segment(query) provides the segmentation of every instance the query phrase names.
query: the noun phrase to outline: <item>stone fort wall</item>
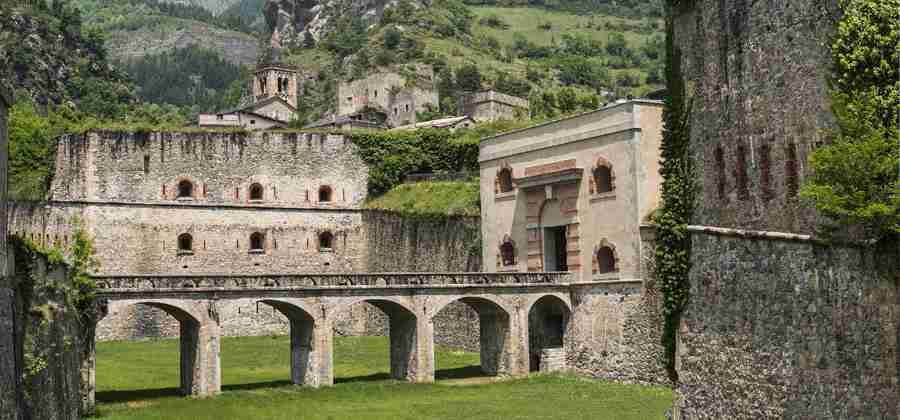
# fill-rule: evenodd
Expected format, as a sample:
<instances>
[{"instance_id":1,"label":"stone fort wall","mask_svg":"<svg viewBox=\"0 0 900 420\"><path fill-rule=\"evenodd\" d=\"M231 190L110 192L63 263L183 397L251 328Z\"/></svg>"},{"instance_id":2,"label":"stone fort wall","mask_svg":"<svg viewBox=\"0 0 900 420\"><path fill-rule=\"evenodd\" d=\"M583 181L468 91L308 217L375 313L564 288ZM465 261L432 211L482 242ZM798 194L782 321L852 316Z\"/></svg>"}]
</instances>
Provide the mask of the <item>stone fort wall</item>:
<instances>
[{"instance_id":1,"label":"stone fort wall","mask_svg":"<svg viewBox=\"0 0 900 420\"><path fill-rule=\"evenodd\" d=\"M691 300L683 316L679 337L676 418L896 418L900 399L897 350L900 333L897 252L834 244L824 245L809 237L821 221L814 209L799 200L797 193L810 169L805 165L810 152L825 141L825 132L833 123L826 86L831 60L828 40L840 15L837 1L753 2L749 0L700 0L683 4L675 13L675 45L682 50L682 66L693 100L691 120L691 153L698 167L696 180L700 186L693 222L690 286Z\"/></svg>"}]
</instances>

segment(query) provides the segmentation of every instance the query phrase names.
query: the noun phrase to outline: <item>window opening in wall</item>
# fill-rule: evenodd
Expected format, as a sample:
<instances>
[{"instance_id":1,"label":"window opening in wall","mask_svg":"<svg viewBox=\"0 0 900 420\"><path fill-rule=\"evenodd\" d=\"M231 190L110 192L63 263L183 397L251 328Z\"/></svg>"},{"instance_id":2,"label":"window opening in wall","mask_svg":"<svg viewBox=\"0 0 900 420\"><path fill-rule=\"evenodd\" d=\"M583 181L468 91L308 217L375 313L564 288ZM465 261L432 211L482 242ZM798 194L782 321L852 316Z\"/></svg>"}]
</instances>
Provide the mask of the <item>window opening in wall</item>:
<instances>
[{"instance_id":1,"label":"window opening in wall","mask_svg":"<svg viewBox=\"0 0 900 420\"><path fill-rule=\"evenodd\" d=\"M721 146L717 146L715 152L715 159L717 182L717 189L718 197L721 199L725 198L726 181L725 168L724 152Z\"/></svg>"},{"instance_id":2,"label":"window opening in wall","mask_svg":"<svg viewBox=\"0 0 900 420\"><path fill-rule=\"evenodd\" d=\"M791 197L796 196L798 189L798 176L799 178L797 163L797 157L796 144L790 143L786 149L785 172L785 182L787 194Z\"/></svg>"},{"instance_id":3,"label":"window opening in wall","mask_svg":"<svg viewBox=\"0 0 900 420\"><path fill-rule=\"evenodd\" d=\"M502 262L503 266L511 266L515 265L515 245L509 238L502 243L500 249Z\"/></svg>"},{"instance_id":4,"label":"window opening in wall","mask_svg":"<svg viewBox=\"0 0 900 420\"><path fill-rule=\"evenodd\" d=\"M256 232L250 235L250 251L263 251L264 240L264 236L261 232Z\"/></svg>"},{"instance_id":5,"label":"window opening in wall","mask_svg":"<svg viewBox=\"0 0 900 420\"><path fill-rule=\"evenodd\" d=\"M202 186L202 193L203 197L206 197L207 195L207 186L208 185L204 184Z\"/></svg>"},{"instance_id":6,"label":"window opening in wall","mask_svg":"<svg viewBox=\"0 0 900 420\"><path fill-rule=\"evenodd\" d=\"M250 186L249 194L250 200L259 201L263 200L263 188L259 183L255 183Z\"/></svg>"},{"instance_id":7,"label":"window opening in wall","mask_svg":"<svg viewBox=\"0 0 900 420\"><path fill-rule=\"evenodd\" d=\"M597 193L607 193L613 190L611 169L606 166L599 166L594 169L594 180Z\"/></svg>"},{"instance_id":8,"label":"window opening in wall","mask_svg":"<svg viewBox=\"0 0 900 420\"><path fill-rule=\"evenodd\" d=\"M278 248L277 239L274 239L273 237L273 248L276 249Z\"/></svg>"},{"instance_id":9,"label":"window opening in wall","mask_svg":"<svg viewBox=\"0 0 900 420\"><path fill-rule=\"evenodd\" d=\"M331 232L326 231L319 234L319 248L320 252L325 252L333 250L333 236Z\"/></svg>"},{"instance_id":10,"label":"window opening in wall","mask_svg":"<svg viewBox=\"0 0 900 420\"><path fill-rule=\"evenodd\" d=\"M165 198L167 194L167 192L166 185L162 185L162 194L163 198Z\"/></svg>"},{"instance_id":11,"label":"window opening in wall","mask_svg":"<svg viewBox=\"0 0 900 420\"><path fill-rule=\"evenodd\" d=\"M322 186L319 190L319 202L328 202L332 201L332 191L331 187L327 186Z\"/></svg>"},{"instance_id":12,"label":"window opening in wall","mask_svg":"<svg viewBox=\"0 0 900 420\"><path fill-rule=\"evenodd\" d=\"M510 168L502 168L498 174L499 192L504 193L513 191L512 172Z\"/></svg>"},{"instance_id":13,"label":"window opening in wall","mask_svg":"<svg viewBox=\"0 0 900 420\"><path fill-rule=\"evenodd\" d=\"M309 190L305 190L305 201L309 202Z\"/></svg>"},{"instance_id":14,"label":"window opening in wall","mask_svg":"<svg viewBox=\"0 0 900 420\"><path fill-rule=\"evenodd\" d=\"M747 151L745 145L738 145L737 150L735 174L738 198L744 200L749 197L746 153Z\"/></svg>"},{"instance_id":15,"label":"window opening in wall","mask_svg":"<svg viewBox=\"0 0 900 420\"><path fill-rule=\"evenodd\" d=\"M193 185L190 181L186 180L181 180L178 185L178 193L177 198L191 198L193 195Z\"/></svg>"},{"instance_id":16,"label":"window opening in wall","mask_svg":"<svg viewBox=\"0 0 900 420\"><path fill-rule=\"evenodd\" d=\"M546 271L568 271L567 260L567 239L565 226L559 226L555 227L549 227L544 229L544 244L545 266Z\"/></svg>"},{"instance_id":17,"label":"window opening in wall","mask_svg":"<svg viewBox=\"0 0 900 420\"><path fill-rule=\"evenodd\" d=\"M607 246L603 246L598 250L596 255L598 266L598 273L611 273L617 271L616 264L615 256L613 250Z\"/></svg>"},{"instance_id":18,"label":"window opening in wall","mask_svg":"<svg viewBox=\"0 0 900 420\"><path fill-rule=\"evenodd\" d=\"M770 148L768 144L762 144L759 150L760 158L760 183L762 195L765 200L768 200L772 198L772 193L770 175L771 168L770 153Z\"/></svg>"},{"instance_id":19,"label":"window opening in wall","mask_svg":"<svg viewBox=\"0 0 900 420\"><path fill-rule=\"evenodd\" d=\"M188 253L193 251L192 237L189 233L184 233L179 235L177 240L178 246L178 251L184 253Z\"/></svg>"},{"instance_id":20,"label":"window opening in wall","mask_svg":"<svg viewBox=\"0 0 900 420\"><path fill-rule=\"evenodd\" d=\"M146 154L143 158L143 168L144 174L149 174L150 166L150 156Z\"/></svg>"}]
</instances>

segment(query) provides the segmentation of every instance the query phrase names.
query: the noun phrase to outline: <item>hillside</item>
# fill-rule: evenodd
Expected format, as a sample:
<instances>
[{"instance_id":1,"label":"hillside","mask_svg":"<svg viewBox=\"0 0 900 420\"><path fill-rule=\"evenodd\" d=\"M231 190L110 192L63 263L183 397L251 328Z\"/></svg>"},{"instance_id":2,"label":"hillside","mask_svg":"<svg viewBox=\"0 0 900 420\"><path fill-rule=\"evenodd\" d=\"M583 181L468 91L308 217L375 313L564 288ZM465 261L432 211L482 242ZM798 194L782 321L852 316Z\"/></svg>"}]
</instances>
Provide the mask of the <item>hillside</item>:
<instances>
[{"instance_id":1,"label":"hillside","mask_svg":"<svg viewBox=\"0 0 900 420\"><path fill-rule=\"evenodd\" d=\"M332 110L334 87L339 81L356 79L379 69L391 68L400 71L409 63L427 63L434 67L442 100L438 114L455 114L456 97L461 91L490 88L529 99L540 117L552 117L591 108L619 97L644 95L662 87L662 21L654 16L635 19L608 15L578 13L571 10L529 6L505 7L467 5L455 0L436 0L427 7L419 7L416 2L402 1L384 11L378 23L363 20L352 11L371 3L346 0L344 12L339 19L328 20L328 27L316 27L318 16L286 16L287 11L294 0L269 0L268 5L277 4L281 13L271 29L295 35L280 37L286 50L285 61L298 66L307 74L317 76L318 84L307 91L309 109L306 115L309 120ZM285 30L286 23L297 25Z\"/></svg>"}]
</instances>

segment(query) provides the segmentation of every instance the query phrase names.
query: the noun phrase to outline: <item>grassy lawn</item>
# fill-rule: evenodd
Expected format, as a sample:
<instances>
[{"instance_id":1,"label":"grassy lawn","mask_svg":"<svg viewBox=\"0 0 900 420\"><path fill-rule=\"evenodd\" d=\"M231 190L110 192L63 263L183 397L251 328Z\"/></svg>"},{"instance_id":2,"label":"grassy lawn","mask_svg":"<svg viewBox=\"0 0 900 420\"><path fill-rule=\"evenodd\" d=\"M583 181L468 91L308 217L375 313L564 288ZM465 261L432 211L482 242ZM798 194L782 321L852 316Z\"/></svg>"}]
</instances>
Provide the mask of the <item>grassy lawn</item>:
<instances>
[{"instance_id":1,"label":"grassy lawn","mask_svg":"<svg viewBox=\"0 0 900 420\"><path fill-rule=\"evenodd\" d=\"M438 348L436 354L438 383L434 384L410 384L389 379L388 340L382 337L338 337L334 340L336 386L317 390L297 387L289 383L289 339L285 337L252 337L248 338L224 338L222 360L223 394L217 397L203 400L178 397L175 393L178 382L178 340L98 343L97 352L97 380L100 417L107 419L398 419L659 419L672 402L672 392L665 388L614 384L561 375L539 375L527 379L492 382L478 378L478 355Z\"/></svg>"}]
</instances>

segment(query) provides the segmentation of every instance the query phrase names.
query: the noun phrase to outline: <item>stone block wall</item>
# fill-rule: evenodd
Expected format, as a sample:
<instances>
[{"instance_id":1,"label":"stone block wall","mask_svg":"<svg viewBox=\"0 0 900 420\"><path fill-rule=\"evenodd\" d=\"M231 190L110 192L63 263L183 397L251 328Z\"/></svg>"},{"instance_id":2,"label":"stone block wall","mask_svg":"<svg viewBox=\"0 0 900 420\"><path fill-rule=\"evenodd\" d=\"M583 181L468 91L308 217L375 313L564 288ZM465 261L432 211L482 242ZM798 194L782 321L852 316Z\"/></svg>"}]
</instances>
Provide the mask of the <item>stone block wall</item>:
<instances>
[{"instance_id":1,"label":"stone block wall","mask_svg":"<svg viewBox=\"0 0 900 420\"><path fill-rule=\"evenodd\" d=\"M103 131L63 137L58 141L56 169L51 188L51 199L55 201L89 201L193 205L214 205L327 209L357 209L366 198L368 171L350 140L342 136L301 133L266 132L240 133L192 132L178 133L128 133ZM188 197L179 197L179 183L189 181L193 189ZM250 190L255 183L262 187L262 199L251 201ZM325 187L331 191L329 201L321 201L319 191Z\"/></svg>"},{"instance_id":2,"label":"stone block wall","mask_svg":"<svg viewBox=\"0 0 900 420\"><path fill-rule=\"evenodd\" d=\"M695 224L786 232L812 232L818 218L811 207L799 205L796 192L808 172L807 156L824 138L824 131L833 123L826 84L831 62L829 42L838 15L837 0L803 0L779 2L756 2L749 0L698 0L682 3L675 16L675 45L681 49L683 71L693 99L691 122L691 153L695 159L701 192L694 211Z\"/></svg>"},{"instance_id":3,"label":"stone block wall","mask_svg":"<svg viewBox=\"0 0 900 420\"><path fill-rule=\"evenodd\" d=\"M679 333L677 365L680 381L677 408L682 418L796 418L800 419L897 418L900 398L898 348L900 337L900 265L900 250L879 251L869 249L763 239L750 239L695 232L690 279L691 301L684 315Z\"/></svg>"}]
</instances>

